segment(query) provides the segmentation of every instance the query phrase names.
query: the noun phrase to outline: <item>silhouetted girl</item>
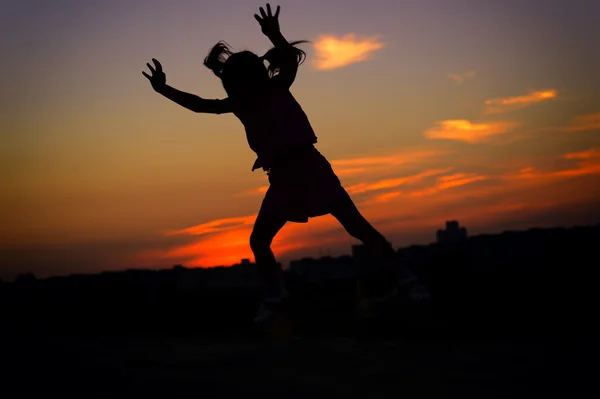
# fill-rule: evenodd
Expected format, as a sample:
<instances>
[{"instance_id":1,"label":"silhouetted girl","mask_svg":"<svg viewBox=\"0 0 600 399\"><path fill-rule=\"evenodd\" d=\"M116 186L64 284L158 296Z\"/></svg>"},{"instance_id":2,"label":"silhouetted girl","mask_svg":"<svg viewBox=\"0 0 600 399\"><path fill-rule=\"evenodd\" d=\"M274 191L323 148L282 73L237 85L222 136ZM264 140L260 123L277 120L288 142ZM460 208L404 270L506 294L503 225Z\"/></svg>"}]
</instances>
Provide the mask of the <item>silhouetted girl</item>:
<instances>
[{"instance_id":1,"label":"silhouetted girl","mask_svg":"<svg viewBox=\"0 0 600 399\"><path fill-rule=\"evenodd\" d=\"M261 57L249 51L233 53L225 42L220 42L214 46L204 61L204 65L220 78L228 97L220 100L205 99L178 90L166 85L166 77L159 62L153 58L155 68L147 64L153 76L143 73L150 81L155 91L184 107L196 112L218 114L233 113L244 125L248 142L257 157L252 169L262 168L267 173L270 186L263 201L250 237L250 245L265 284L264 300L254 321L268 321L274 314L283 295L281 272L270 246L275 236L287 221L305 223L311 217L332 214L343 226L350 235L361 241L375 256L379 255L390 268L397 271L399 285L414 300L426 299L429 294L406 267L397 267L397 256L391 245L359 212L330 165L314 146L317 138L304 112L289 90L295 79L298 68L306 54L295 45L303 42L288 42L280 32L278 18L280 6L273 15L268 3L266 11L260 6L260 15L254 15L264 33L275 46Z\"/></svg>"}]
</instances>

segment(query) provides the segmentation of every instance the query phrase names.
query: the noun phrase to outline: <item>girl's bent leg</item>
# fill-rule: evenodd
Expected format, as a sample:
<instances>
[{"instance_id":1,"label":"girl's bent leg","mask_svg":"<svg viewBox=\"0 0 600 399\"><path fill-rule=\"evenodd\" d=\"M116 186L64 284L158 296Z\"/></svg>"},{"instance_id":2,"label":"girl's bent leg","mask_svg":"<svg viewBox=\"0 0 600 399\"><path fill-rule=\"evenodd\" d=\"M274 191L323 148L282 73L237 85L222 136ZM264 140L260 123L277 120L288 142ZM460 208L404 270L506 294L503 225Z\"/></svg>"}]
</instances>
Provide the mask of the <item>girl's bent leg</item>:
<instances>
[{"instance_id":1,"label":"girl's bent leg","mask_svg":"<svg viewBox=\"0 0 600 399\"><path fill-rule=\"evenodd\" d=\"M255 258L255 262L264 284L266 298L279 298L282 292L281 277L281 269L278 265L271 249L271 244L275 236L286 223L284 219L275 217L259 212L252 232L250 238L250 246Z\"/></svg>"},{"instance_id":2,"label":"girl's bent leg","mask_svg":"<svg viewBox=\"0 0 600 399\"><path fill-rule=\"evenodd\" d=\"M397 255L393 248L383 235L374 228L364 217L359 211L349 196L348 198L338 205L331 213L342 225L347 232L353 237L361 241L373 255L378 257L384 261L388 265L395 265L397 260Z\"/></svg>"}]
</instances>

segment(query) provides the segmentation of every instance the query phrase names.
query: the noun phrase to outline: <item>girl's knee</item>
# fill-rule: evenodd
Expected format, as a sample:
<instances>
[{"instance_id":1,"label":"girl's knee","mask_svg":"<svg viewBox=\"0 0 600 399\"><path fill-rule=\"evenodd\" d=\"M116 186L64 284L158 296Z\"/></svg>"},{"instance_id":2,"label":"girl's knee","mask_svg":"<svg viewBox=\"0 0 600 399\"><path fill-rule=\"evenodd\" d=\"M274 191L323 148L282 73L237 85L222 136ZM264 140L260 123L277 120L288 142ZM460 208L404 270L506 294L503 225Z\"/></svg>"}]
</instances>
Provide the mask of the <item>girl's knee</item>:
<instances>
[{"instance_id":1,"label":"girl's knee","mask_svg":"<svg viewBox=\"0 0 600 399\"><path fill-rule=\"evenodd\" d=\"M250 236L250 246L253 252L270 251L271 244L275 236L278 232L285 224L285 220L274 219L266 216L259 212L259 215L256 221L252 232Z\"/></svg>"},{"instance_id":2,"label":"girl's knee","mask_svg":"<svg viewBox=\"0 0 600 399\"><path fill-rule=\"evenodd\" d=\"M253 232L250 237L250 245L251 249L254 253L258 252L262 252L270 250L270 246L272 241L272 238L257 232Z\"/></svg>"}]
</instances>

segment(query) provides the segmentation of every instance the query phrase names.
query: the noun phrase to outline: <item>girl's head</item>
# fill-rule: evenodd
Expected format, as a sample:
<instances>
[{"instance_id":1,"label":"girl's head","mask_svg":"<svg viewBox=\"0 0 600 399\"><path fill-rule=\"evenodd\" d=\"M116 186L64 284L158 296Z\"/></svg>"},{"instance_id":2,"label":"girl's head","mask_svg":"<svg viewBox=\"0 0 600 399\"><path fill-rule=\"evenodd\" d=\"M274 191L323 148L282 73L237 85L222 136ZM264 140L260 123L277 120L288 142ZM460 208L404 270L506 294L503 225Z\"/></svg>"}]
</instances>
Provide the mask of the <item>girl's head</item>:
<instances>
[{"instance_id":1,"label":"girl's head","mask_svg":"<svg viewBox=\"0 0 600 399\"><path fill-rule=\"evenodd\" d=\"M221 79L225 90L230 97L242 99L250 99L263 93L267 83L271 77L275 76L279 71L282 61L280 53L277 48L273 48L260 57L250 51L232 52L227 43L222 41L214 46L204 60L204 65L213 71L213 73ZM295 47L296 44L302 43L305 41L298 41L290 43L295 50L298 66L304 61L306 54L302 50ZM269 66L264 65L266 60Z\"/></svg>"}]
</instances>

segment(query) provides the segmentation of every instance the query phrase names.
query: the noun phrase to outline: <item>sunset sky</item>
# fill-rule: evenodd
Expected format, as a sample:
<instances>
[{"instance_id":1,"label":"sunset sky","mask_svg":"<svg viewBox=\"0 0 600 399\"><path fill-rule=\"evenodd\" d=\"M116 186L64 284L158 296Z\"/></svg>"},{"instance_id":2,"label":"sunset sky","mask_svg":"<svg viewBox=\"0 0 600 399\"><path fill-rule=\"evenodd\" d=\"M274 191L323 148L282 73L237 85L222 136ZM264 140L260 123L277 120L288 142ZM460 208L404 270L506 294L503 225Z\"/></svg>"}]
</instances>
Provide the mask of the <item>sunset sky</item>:
<instances>
[{"instance_id":1,"label":"sunset sky","mask_svg":"<svg viewBox=\"0 0 600 399\"><path fill-rule=\"evenodd\" d=\"M281 30L288 40L311 40L302 47L308 55L291 90L307 114L318 137L318 148L330 161L360 210L396 247L434 242L436 230L456 218L471 234L494 233L509 229L600 223L600 2L591 0L506 1L488 0L389 0L353 1L281 0ZM227 265L252 257L247 240L268 183L264 171L250 171L256 155L249 149L242 126L235 116L195 114L156 94L141 73L153 56L162 62L169 85L208 98L225 97L220 81L201 64L209 49L219 40L262 54L272 46L252 16L264 3L245 0L194 1L120 0L1 0L0 31L2 89L0 93L0 210L0 277L7 280L26 270L44 276L139 267L204 266ZM272 247L282 262L301 257L345 254L355 242L331 216L285 226Z\"/></svg>"}]
</instances>

